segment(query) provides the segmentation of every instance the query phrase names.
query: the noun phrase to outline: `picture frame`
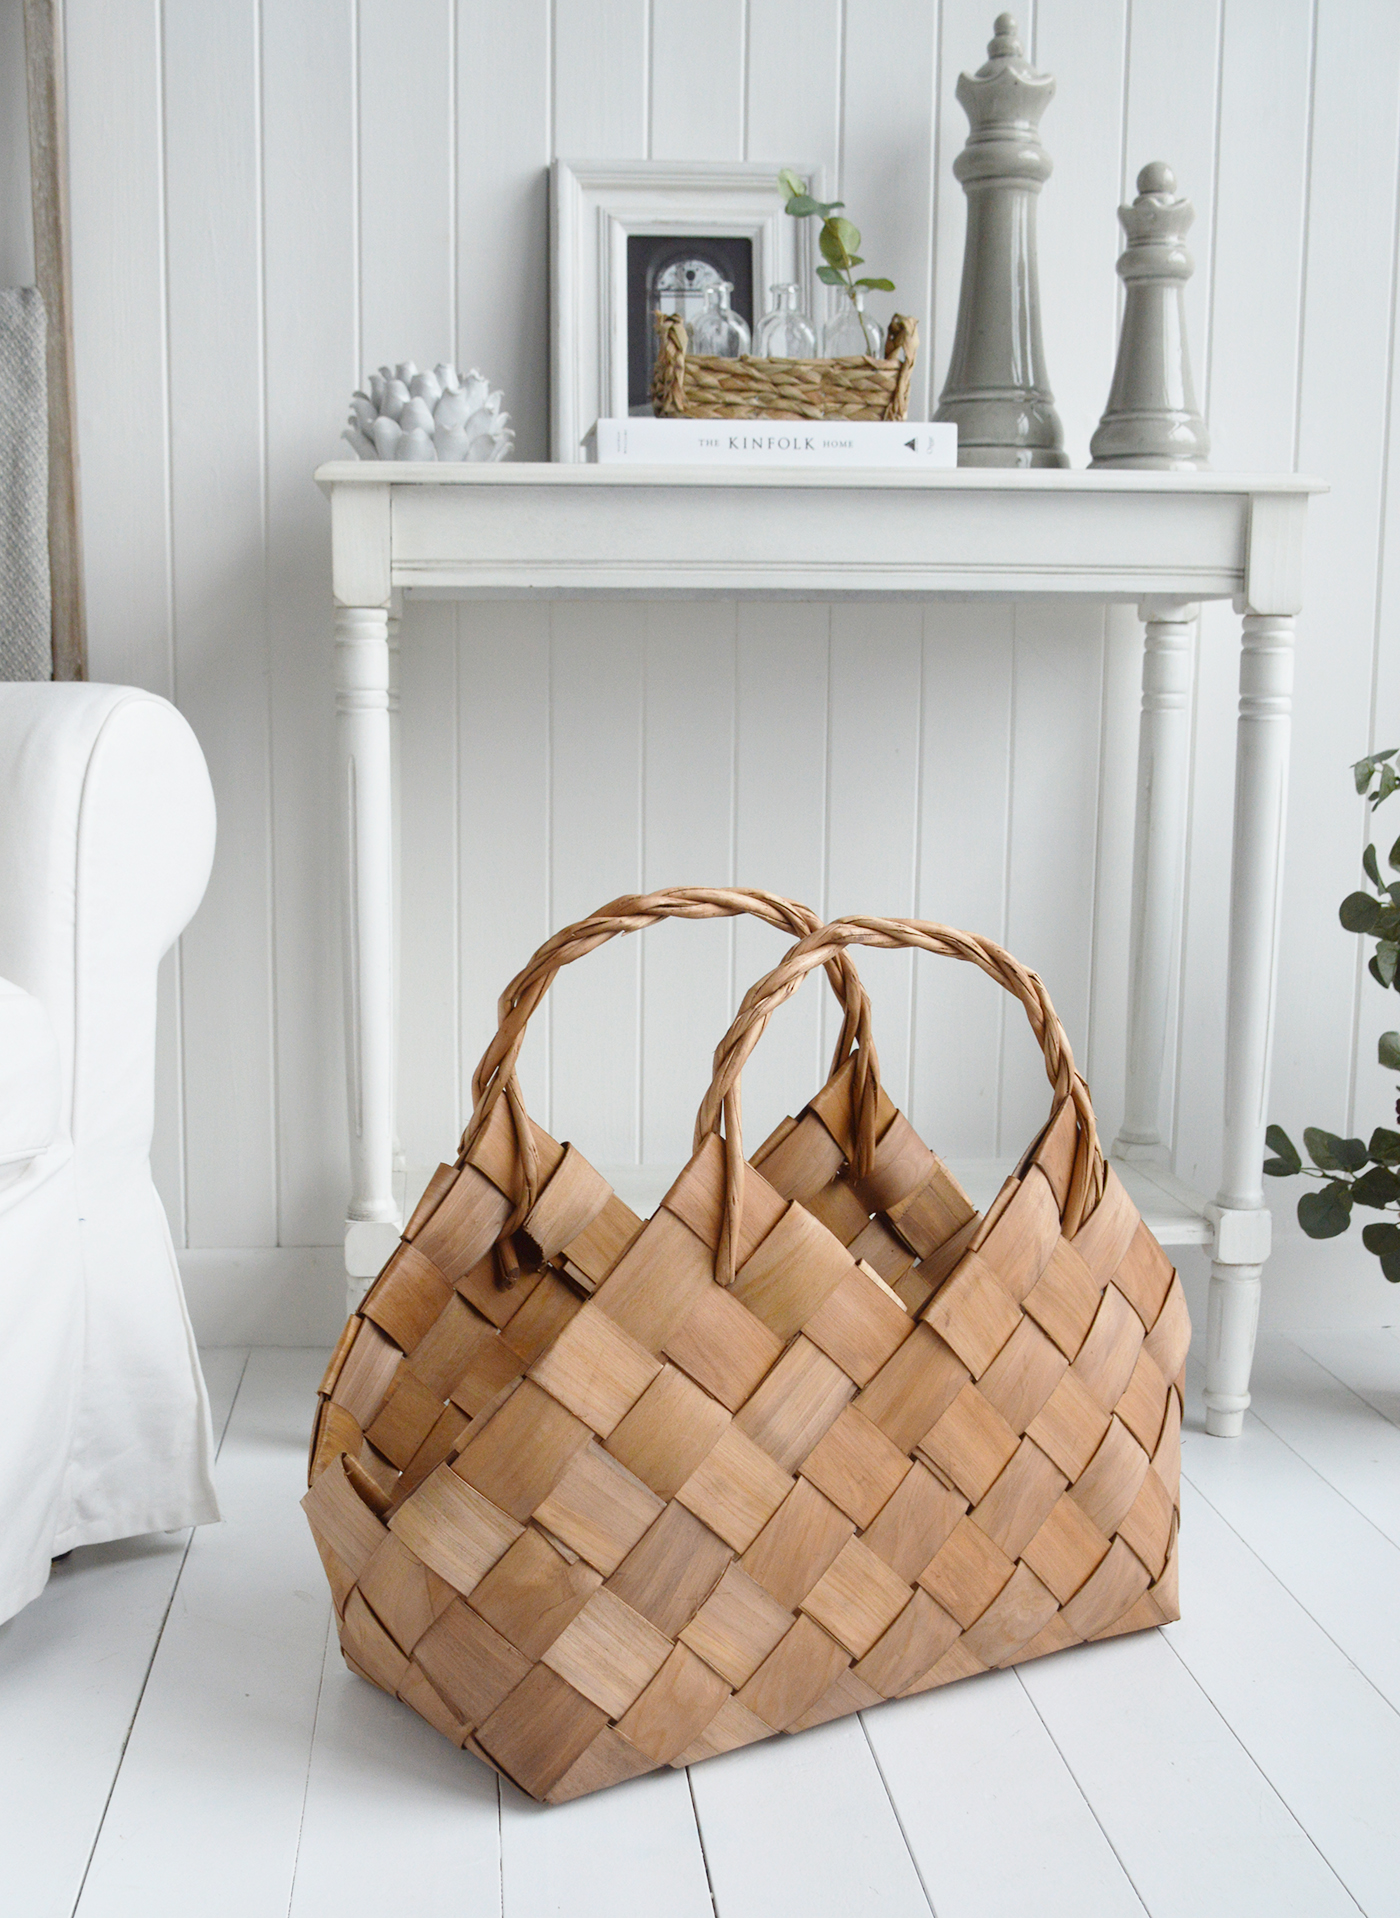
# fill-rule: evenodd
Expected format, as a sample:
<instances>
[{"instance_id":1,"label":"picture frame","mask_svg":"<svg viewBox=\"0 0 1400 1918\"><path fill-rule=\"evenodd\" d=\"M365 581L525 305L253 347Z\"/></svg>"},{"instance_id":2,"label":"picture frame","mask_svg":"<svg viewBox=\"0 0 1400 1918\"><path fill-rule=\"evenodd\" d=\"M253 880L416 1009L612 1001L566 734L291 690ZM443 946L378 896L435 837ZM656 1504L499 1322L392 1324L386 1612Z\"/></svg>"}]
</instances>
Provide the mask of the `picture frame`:
<instances>
[{"instance_id":1,"label":"picture frame","mask_svg":"<svg viewBox=\"0 0 1400 1918\"><path fill-rule=\"evenodd\" d=\"M598 161L555 159L551 173L551 459L576 464L587 460L586 438L599 417L623 417L643 404L650 363L639 332L647 306L644 290L665 285L672 310L682 310L707 277L734 279L736 306L757 330L771 284L796 282L802 289L802 304L814 318L822 313L812 221L788 218L775 162ZM791 166L813 197L823 198L824 182L820 166Z\"/></svg>"}]
</instances>

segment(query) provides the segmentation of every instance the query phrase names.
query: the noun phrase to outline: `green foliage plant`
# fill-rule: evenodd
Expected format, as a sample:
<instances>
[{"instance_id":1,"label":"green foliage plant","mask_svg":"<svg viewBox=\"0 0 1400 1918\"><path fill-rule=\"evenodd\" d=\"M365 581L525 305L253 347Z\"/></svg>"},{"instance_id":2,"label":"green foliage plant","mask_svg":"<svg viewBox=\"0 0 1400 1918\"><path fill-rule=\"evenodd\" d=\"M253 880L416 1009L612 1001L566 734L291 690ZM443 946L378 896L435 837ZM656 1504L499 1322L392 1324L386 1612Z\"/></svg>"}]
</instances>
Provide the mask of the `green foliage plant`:
<instances>
[{"instance_id":1,"label":"green foliage plant","mask_svg":"<svg viewBox=\"0 0 1400 1918\"><path fill-rule=\"evenodd\" d=\"M1264 1161L1263 1172L1274 1177L1302 1175L1319 1181L1318 1189L1305 1192L1297 1202L1297 1217L1303 1232L1313 1239L1335 1238L1349 1229L1356 1206L1389 1216L1363 1225L1362 1244L1377 1257L1386 1280L1400 1284L1400 1131L1376 1127L1367 1143L1309 1126L1302 1135L1310 1164L1305 1165L1290 1137L1277 1125L1269 1125L1265 1137L1271 1156ZM1375 845L1368 842L1361 861L1369 889L1352 892L1341 903L1338 914L1344 929L1376 941L1367 965L1370 975L1384 989L1400 992L1400 876L1383 881ZM1373 811L1400 787L1396 748L1367 756L1352 766L1356 789ZM1400 1073L1400 1031L1383 1032L1377 1045L1379 1065ZM1386 857L1390 874L1400 875L1400 841L1398 837ZM1396 1118L1400 1125L1400 1103L1397 1099Z\"/></svg>"},{"instance_id":2,"label":"green foliage plant","mask_svg":"<svg viewBox=\"0 0 1400 1918\"><path fill-rule=\"evenodd\" d=\"M819 217L822 222L817 242L824 262L817 269L818 278L825 284L843 288L854 305L858 288L892 293L896 287L890 279L878 277L853 278L853 269L866 263L859 253L861 234L851 221L840 216L845 202L822 203L809 196L799 176L785 167L778 175L779 186L787 196L785 212L794 218Z\"/></svg>"}]
</instances>

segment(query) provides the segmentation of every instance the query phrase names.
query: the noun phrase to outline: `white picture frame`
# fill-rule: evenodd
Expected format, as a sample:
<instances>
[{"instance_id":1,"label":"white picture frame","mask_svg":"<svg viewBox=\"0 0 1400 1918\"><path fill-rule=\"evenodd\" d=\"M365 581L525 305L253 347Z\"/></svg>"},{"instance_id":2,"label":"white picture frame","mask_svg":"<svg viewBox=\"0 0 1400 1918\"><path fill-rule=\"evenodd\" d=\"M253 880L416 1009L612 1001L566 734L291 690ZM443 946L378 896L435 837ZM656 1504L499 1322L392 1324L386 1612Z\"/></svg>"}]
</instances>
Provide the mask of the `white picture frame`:
<instances>
[{"instance_id":1,"label":"white picture frame","mask_svg":"<svg viewBox=\"0 0 1400 1918\"><path fill-rule=\"evenodd\" d=\"M788 218L775 162L598 161L555 159L551 176L551 457L554 462L583 463L588 457L584 440L600 417L624 417L628 412L627 240L634 233L748 238L752 243L756 317L764 310L769 285L797 282L807 311L816 318L823 310L815 270L814 221ZM821 167L791 167L816 199L825 197Z\"/></svg>"}]
</instances>

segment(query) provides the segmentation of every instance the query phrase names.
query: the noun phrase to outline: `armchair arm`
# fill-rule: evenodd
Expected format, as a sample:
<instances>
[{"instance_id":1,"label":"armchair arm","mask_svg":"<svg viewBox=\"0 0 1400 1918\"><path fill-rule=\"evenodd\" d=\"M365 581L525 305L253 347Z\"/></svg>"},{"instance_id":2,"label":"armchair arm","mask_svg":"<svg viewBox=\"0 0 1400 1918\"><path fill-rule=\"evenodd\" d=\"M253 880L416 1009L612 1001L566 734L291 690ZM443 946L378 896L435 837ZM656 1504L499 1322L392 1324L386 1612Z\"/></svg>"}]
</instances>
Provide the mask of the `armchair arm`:
<instances>
[{"instance_id":1,"label":"armchair arm","mask_svg":"<svg viewBox=\"0 0 1400 1918\"><path fill-rule=\"evenodd\" d=\"M52 1146L60 1136L63 1101L63 1080L57 1039L51 1022L40 1001L11 982L0 977L0 1184L5 1183L7 1171L25 1164Z\"/></svg>"}]
</instances>

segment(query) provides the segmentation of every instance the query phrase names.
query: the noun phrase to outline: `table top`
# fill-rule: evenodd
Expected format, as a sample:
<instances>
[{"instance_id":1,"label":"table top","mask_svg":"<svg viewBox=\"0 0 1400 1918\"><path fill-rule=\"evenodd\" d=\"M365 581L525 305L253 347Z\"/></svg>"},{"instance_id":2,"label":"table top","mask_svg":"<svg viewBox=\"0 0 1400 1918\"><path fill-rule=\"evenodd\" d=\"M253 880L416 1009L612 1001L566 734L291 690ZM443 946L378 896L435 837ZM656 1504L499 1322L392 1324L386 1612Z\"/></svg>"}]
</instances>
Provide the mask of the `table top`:
<instances>
[{"instance_id":1,"label":"table top","mask_svg":"<svg viewBox=\"0 0 1400 1918\"><path fill-rule=\"evenodd\" d=\"M514 461L485 464L359 460L328 461L316 470L315 481L326 491L337 486L422 486L612 488L636 487L837 489L881 491L952 491L1069 494L1253 495L1268 493L1302 495L1329 491L1328 481L1295 474L1245 474L1209 471L972 468L908 471L900 469L841 467L827 468L725 465L651 465L629 462L604 465Z\"/></svg>"},{"instance_id":2,"label":"table top","mask_svg":"<svg viewBox=\"0 0 1400 1918\"><path fill-rule=\"evenodd\" d=\"M339 461L323 465L315 476L332 503L335 596L344 606L384 606L392 591L456 597L616 595L798 598L1076 595L1098 600L1234 599L1260 613L1289 614L1301 607L1303 538L1309 495L1327 489L1308 476L1124 470L810 468Z\"/></svg>"}]
</instances>

